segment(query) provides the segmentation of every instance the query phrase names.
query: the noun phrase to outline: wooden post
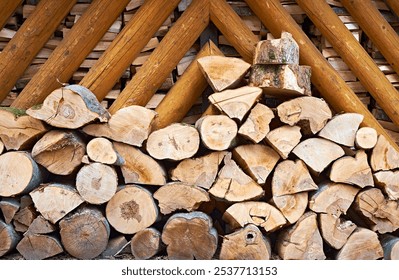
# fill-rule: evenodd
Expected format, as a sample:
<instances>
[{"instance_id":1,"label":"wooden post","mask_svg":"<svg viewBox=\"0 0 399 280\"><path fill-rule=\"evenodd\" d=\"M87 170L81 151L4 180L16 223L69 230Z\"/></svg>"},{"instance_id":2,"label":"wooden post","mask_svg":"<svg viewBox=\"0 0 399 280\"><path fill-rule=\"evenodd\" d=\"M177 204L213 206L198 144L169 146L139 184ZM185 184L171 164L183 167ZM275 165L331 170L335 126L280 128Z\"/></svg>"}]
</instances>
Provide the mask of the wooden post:
<instances>
[{"instance_id":1,"label":"wooden post","mask_svg":"<svg viewBox=\"0 0 399 280\"><path fill-rule=\"evenodd\" d=\"M373 60L345 26L328 4L323 0L310 1L306 0L298 0L297 2L301 8L305 11L316 26L332 45L336 51L344 60L359 79L364 87L366 88L395 124L399 126L399 115L397 111L399 103L399 96L397 91L380 70ZM393 39L389 41L389 53L398 53L398 59L393 58L391 62L395 61L399 63L399 51L392 47L392 45L399 45L399 37L395 35L396 41ZM357 1L360 3L356 7L356 11L361 11L360 16L363 17L364 12L360 5L364 5L367 1ZM367 19L367 25L375 27L379 25L369 20L375 17L371 15ZM379 30L378 36L383 34L383 30ZM354 5L350 4L351 8L355 10ZM396 62L391 64L396 67ZM378 48L382 47L383 42ZM388 44L386 44L386 49L388 48ZM386 35L389 36L388 30ZM382 17L376 9L377 13ZM387 27L390 24L386 23Z\"/></svg>"},{"instance_id":2,"label":"wooden post","mask_svg":"<svg viewBox=\"0 0 399 280\"><path fill-rule=\"evenodd\" d=\"M109 111L113 114L120 108L131 105L146 105L153 95L180 60L207 26L209 22L209 5L202 0L194 0L188 8L178 20L163 39L159 46L155 49L146 62L121 93L110 108ZM103 97L100 91L89 86L99 98ZM106 90L106 83L102 80L99 86ZM113 71L113 68L108 65L106 67ZM104 95L109 91L105 91Z\"/></svg>"},{"instance_id":3,"label":"wooden post","mask_svg":"<svg viewBox=\"0 0 399 280\"><path fill-rule=\"evenodd\" d=\"M338 112L342 111L358 113L364 115L363 126L367 126L375 128L379 134L383 134L395 148L399 150L395 143L387 134L380 124L376 120L371 113L362 103L356 95L339 75L326 60L290 15L284 8L279 1L275 0L264 1L250 0L245 0L251 9L256 13L268 30L270 30L275 37L279 37L282 31L290 32L299 45L300 51L300 63L312 66L312 82L321 93L324 99Z\"/></svg>"},{"instance_id":4,"label":"wooden post","mask_svg":"<svg viewBox=\"0 0 399 280\"><path fill-rule=\"evenodd\" d=\"M391 46L395 46L399 45L399 37L396 32L381 14L370 0L343 0L341 2L344 6L375 45L395 71L397 73L399 73L399 49ZM396 3L397 8L399 5ZM390 1L394 2L398 1ZM397 120L398 116L396 116Z\"/></svg>"},{"instance_id":5,"label":"wooden post","mask_svg":"<svg viewBox=\"0 0 399 280\"><path fill-rule=\"evenodd\" d=\"M50 0L42 0L38 5L34 11L24 23L15 35L0 54L0 100L4 100L8 94L12 89L17 81L23 74L37 54L42 48L67 14L78 0L62 0L58 1ZM16 57L18 60L16 63Z\"/></svg>"},{"instance_id":6,"label":"wooden post","mask_svg":"<svg viewBox=\"0 0 399 280\"><path fill-rule=\"evenodd\" d=\"M395 0L385 0L386 3L397 16L399 16L399 2Z\"/></svg>"},{"instance_id":7,"label":"wooden post","mask_svg":"<svg viewBox=\"0 0 399 280\"><path fill-rule=\"evenodd\" d=\"M95 65L91 68L89 72L82 80L80 84L88 88L96 94L97 98L101 101L108 93L132 62L138 55L159 28L176 7L180 1L176 0L165 1L161 0L151 0L145 2L140 8L131 20L112 43ZM162 85L164 78L159 81ZM173 49L169 48L168 52ZM143 79L147 82L149 80Z\"/></svg>"},{"instance_id":8,"label":"wooden post","mask_svg":"<svg viewBox=\"0 0 399 280\"><path fill-rule=\"evenodd\" d=\"M13 103L11 107L23 108L25 109L42 102L49 93L61 86L57 80L63 82L67 82L83 61L96 45L129 2L129 0L112 1L106 0L97 0L92 3L88 9L72 28L68 35L53 52L45 64L41 67L39 71L32 79Z\"/></svg>"},{"instance_id":9,"label":"wooden post","mask_svg":"<svg viewBox=\"0 0 399 280\"><path fill-rule=\"evenodd\" d=\"M0 29L2 29L7 22L10 17L23 0L16 0L12 1L6 0L1 0L0 3L0 8L1 6L0 13Z\"/></svg>"}]
</instances>

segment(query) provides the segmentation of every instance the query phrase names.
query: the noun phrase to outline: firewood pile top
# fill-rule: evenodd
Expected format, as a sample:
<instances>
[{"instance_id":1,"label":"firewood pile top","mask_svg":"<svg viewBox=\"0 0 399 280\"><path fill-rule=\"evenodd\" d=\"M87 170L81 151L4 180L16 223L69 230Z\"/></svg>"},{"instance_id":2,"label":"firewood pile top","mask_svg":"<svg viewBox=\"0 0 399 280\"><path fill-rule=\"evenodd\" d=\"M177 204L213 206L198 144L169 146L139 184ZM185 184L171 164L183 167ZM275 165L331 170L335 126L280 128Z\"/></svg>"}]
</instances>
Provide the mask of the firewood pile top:
<instances>
[{"instance_id":1,"label":"firewood pile top","mask_svg":"<svg viewBox=\"0 0 399 280\"><path fill-rule=\"evenodd\" d=\"M53 91L41 105L24 110L0 109L0 257L18 251L25 259L46 259L65 252L78 259L106 258L127 251L137 259L147 259L162 255L170 259L268 259L276 257L283 259L397 259L399 216L398 209L399 189L398 180L399 154L386 138L371 128L362 126L363 116L357 113L334 113L324 100L313 96L310 84L311 70L309 66L299 65L299 46L289 33L282 33L281 38L258 42L252 66L240 59L206 55L197 62L214 93L209 96L210 108L195 124L173 123L157 129L153 128L158 116L153 110L139 106L127 106L112 115L102 107L92 92L83 86L71 85Z\"/></svg>"}]
</instances>

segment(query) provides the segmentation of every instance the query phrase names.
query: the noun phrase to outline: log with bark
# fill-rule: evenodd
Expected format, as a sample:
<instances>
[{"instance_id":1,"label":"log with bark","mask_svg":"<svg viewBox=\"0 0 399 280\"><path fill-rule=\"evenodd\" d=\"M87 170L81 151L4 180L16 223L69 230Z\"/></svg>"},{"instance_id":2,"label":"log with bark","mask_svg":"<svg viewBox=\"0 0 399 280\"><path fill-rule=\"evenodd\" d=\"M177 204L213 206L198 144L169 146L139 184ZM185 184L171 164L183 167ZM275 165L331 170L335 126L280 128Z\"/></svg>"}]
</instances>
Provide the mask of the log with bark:
<instances>
[{"instance_id":1,"label":"log with bark","mask_svg":"<svg viewBox=\"0 0 399 280\"><path fill-rule=\"evenodd\" d=\"M368 127L361 127L363 128L359 128L357 132L356 131L355 142L357 148L366 150L374 148L377 143L378 136L377 132L374 128Z\"/></svg>"},{"instance_id":2,"label":"log with bark","mask_svg":"<svg viewBox=\"0 0 399 280\"><path fill-rule=\"evenodd\" d=\"M381 242L382 248L383 246L384 258L386 260L399 260L399 238L395 236L388 234L384 234L386 235L382 235Z\"/></svg>"},{"instance_id":3,"label":"log with bark","mask_svg":"<svg viewBox=\"0 0 399 280\"><path fill-rule=\"evenodd\" d=\"M3 256L8 253L15 249L20 239L20 235L16 232L11 224L8 224L0 220L0 257Z\"/></svg>"},{"instance_id":4,"label":"log with bark","mask_svg":"<svg viewBox=\"0 0 399 280\"><path fill-rule=\"evenodd\" d=\"M4 221L8 224L11 222L17 212L20 208L20 204L18 200L14 198L7 198L5 197L1 199L0 204L0 208L2 212L4 219Z\"/></svg>"}]
</instances>

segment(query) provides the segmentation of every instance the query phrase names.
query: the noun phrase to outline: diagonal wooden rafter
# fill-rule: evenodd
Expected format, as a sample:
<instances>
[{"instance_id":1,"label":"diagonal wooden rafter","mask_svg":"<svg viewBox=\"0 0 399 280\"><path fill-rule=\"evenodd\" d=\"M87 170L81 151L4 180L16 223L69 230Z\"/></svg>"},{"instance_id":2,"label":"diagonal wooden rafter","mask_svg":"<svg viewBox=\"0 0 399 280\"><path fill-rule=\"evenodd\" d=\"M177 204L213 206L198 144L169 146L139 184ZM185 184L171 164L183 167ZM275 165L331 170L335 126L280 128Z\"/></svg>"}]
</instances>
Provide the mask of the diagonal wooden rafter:
<instances>
[{"instance_id":1,"label":"diagonal wooden rafter","mask_svg":"<svg viewBox=\"0 0 399 280\"><path fill-rule=\"evenodd\" d=\"M393 12L398 16L399 16L399 1L395 0L385 0L385 1Z\"/></svg>"},{"instance_id":2,"label":"diagonal wooden rafter","mask_svg":"<svg viewBox=\"0 0 399 280\"><path fill-rule=\"evenodd\" d=\"M16 0L12 1L8 0L1 0L0 3L0 8L1 6L0 13L0 29L2 29L9 19L13 13L22 2L22 0Z\"/></svg>"}]
</instances>

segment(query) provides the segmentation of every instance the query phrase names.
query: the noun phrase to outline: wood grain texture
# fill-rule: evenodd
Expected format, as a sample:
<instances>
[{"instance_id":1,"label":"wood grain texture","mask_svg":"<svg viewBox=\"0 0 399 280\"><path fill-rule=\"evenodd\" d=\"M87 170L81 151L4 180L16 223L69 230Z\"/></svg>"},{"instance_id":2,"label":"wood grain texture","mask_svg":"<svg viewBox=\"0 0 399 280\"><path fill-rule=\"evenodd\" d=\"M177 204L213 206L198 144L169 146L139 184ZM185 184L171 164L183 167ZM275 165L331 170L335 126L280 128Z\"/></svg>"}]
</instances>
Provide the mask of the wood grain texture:
<instances>
[{"instance_id":1,"label":"wood grain texture","mask_svg":"<svg viewBox=\"0 0 399 280\"><path fill-rule=\"evenodd\" d=\"M1 6L0 13L0 29L2 29L7 22L10 17L23 0L16 0L12 1L6 0L1 0L0 3L0 8Z\"/></svg>"},{"instance_id":2,"label":"wood grain texture","mask_svg":"<svg viewBox=\"0 0 399 280\"><path fill-rule=\"evenodd\" d=\"M393 12L398 16L399 16L399 2L395 0L385 0L385 1Z\"/></svg>"}]
</instances>

